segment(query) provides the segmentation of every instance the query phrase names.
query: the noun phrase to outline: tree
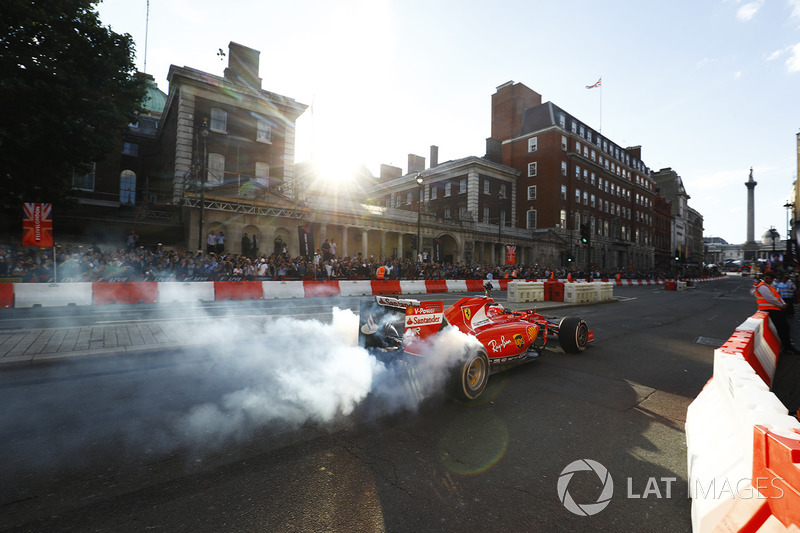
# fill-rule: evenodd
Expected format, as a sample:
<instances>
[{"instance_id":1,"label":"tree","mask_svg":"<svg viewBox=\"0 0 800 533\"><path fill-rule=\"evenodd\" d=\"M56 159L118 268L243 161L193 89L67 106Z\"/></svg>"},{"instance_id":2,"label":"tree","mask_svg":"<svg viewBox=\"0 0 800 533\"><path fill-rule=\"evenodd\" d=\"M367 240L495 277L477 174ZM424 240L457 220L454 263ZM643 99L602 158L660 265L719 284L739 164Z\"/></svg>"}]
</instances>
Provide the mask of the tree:
<instances>
[{"instance_id":1,"label":"tree","mask_svg":"<svg viewBox=\"0 0 800 533\"><path fill-rule=\"evenodd\" d=\"M101 25L95 7L99 0L4 0L0 6L0 155L0 200L5 208L17 209L21 201L51 201L57 204L67 200L74 172L84 173L115 148L121 133L129 123L135 122L145 96L145 79L137 74L134 63L134 43L129 34L120 35Z\"/></svg>"}]
</instances>

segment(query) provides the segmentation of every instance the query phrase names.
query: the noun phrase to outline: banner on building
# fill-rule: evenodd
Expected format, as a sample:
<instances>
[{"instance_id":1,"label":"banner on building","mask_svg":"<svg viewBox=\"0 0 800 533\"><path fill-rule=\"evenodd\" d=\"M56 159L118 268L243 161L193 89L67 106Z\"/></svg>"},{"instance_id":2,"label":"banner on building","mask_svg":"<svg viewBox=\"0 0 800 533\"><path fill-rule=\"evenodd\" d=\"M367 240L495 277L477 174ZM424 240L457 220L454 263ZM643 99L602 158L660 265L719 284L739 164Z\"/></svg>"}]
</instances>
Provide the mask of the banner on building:
<instances>
[{"instance_id":1,"label":"banner on building","mask_svg":"<svg viewBox=\"0 0 800 533\"><path fill-rule=\"evenodd\" d=\"M24 203L23 208L23 227L22 246L28 246L53 247L53 235L52 204L48 203Z\"/></svg>"},{"instance_id":2,"label":"banner on building","mask_svg":"<svg viewBox=\"0 0 800 533\"><path fill-rule=\"evenodd\" d=\"M517 253L515 245L506 245L506 258L505 265L515 265L517 262Z\"/></svg>"},{"instance_id":3,"label":"banner on building","mask_svg":"<svg viewBox=\"0 0 800 533\"><path fill-rule=\"evenodd\" d=\"M443 263L443 245L442 240L438 238L433 238L433 248L432 261L436 263Z\"/></svg>"},{"instance_id":4,"label":"banner on building","mask_svg":"<svg viewBox=\"0 0 800 533\"><path fill-rule=\"evenodd\" d=\"M298 226L299 246L299 255L308 258L312 258L314 253L313 232L313 228L306 226Z\"/></svg>"}]
</instances>

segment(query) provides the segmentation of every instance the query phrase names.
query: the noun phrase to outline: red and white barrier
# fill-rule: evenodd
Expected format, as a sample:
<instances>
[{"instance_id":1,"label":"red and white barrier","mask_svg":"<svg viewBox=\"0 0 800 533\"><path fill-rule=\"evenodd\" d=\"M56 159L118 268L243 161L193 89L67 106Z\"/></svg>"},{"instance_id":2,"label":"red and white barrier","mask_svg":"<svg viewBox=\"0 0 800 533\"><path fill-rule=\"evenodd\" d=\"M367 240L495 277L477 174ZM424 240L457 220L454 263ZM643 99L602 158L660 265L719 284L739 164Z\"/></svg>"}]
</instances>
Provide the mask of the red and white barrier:
<instances>
[{"instance_id":1,"label":"red and white barrier","mask_svg":"<svg viewBox=\"0 0 800 533\"><path fill-rule=\"evenodd\" d=\"M484 292L484 280L332 280L328 281L216 281L180 282L85 282L49 284L41 283L0 283L0 308L50 306L188 302L226 300L248 300L342 296ZM616 280L616 284L643 285L659 284L661 281ZM506 290L514 280L501 279L491 281L495 289ZM588 284L583 281L552 280L562 283Z\"/></svg>"},{"instance_id":2,"label":"red and white barrier","mask_svg":"<svg viewBox=\"0 0 800 533\"><path fill-rule=\"evenodd\" d=\"M692 498L692 524L694 533L716 531L797 531L800 523L800 423L768 388L773 381L780 348L774 329L766 313L758 312L744 322L724 345L715 351L713 377L688 408L686 424L689 493Z\"/></svg>"}]
</instances>

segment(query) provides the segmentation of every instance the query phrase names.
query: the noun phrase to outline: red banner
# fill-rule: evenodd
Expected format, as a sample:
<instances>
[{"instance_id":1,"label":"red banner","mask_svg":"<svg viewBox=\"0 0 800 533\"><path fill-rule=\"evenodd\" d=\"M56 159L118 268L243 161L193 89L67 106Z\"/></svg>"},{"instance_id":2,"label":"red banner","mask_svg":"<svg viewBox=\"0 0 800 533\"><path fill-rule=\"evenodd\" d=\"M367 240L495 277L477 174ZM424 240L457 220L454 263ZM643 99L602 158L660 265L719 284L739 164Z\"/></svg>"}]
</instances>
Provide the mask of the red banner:
<instances>
[{"instance_id":1,"label":"red banner","mask_svg":"<svg viewBox=\"0 0 800 533\"><path fill-rule=\"evenodd\" d=\"M509 265L513 265L517 263L516 258L516 246L512 245L506 245L506 260L505 264Z\"/></svg>"},{"instance_id":2,"label":"red banner","mask_svg":"<svg viewBox=\"0 0 800 533\"><path fill-rule=\"evenodd\" d=\"M53 235L52 204L48 203L24 203L23 208L23 227L22 246L28 246L53 247Z\"/></svg>"}]
</instances>

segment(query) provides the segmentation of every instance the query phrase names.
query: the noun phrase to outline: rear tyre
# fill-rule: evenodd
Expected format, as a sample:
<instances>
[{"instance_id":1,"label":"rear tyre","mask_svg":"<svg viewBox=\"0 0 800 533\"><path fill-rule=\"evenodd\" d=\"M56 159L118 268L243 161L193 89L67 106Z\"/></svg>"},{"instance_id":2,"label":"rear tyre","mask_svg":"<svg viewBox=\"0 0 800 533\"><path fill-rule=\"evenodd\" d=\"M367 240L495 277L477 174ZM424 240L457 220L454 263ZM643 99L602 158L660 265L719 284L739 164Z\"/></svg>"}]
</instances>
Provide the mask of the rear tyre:
<instances>
[{"instance_id":1,"label":"rear tyre","mask_svg":"<svg viewBox=\"0 0 800 533\"><path fill-rule=\"evenodd\" d=\"M474 351L455 369L454 380L454 393L457 399L464 401L471 401L477 398L484 390L487 384L489 377L489 361L485 350L481 348Z\"/></svg>"},{"instance_id":2,"label":"rear tyre","mask_svg":"<svg viewBox=\"0 0 800 533\"><path fill-rule=\"evenodd\" d=\"M565 352L570 353L578 353L584 351L588 344L589 332L588 326L584 320L578 317L568 317L563 318L559 325L558 336L560 345Z\"/></svg>"}]
</instances>

